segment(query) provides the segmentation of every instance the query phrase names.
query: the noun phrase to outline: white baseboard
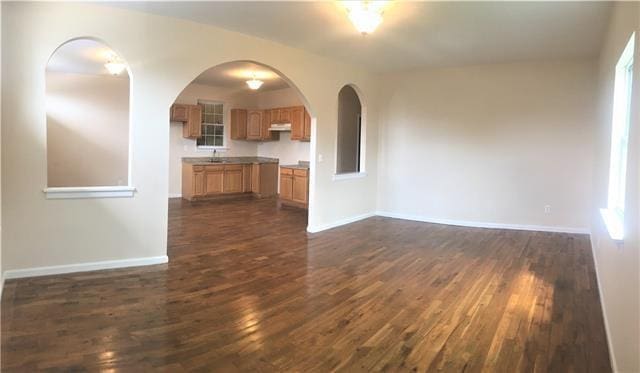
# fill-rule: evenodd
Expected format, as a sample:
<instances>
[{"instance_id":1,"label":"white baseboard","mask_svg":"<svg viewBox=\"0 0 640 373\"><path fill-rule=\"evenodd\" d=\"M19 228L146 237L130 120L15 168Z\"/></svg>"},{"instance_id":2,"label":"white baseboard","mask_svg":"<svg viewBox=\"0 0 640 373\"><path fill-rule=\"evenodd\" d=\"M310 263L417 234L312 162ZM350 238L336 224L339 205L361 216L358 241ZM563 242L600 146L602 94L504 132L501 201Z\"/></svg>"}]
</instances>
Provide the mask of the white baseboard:
<instances>
[{"instance_id":1,"label":"white baseboard","mask_svg":"<svg viewBox=\"0 0 640 373\"><path fill-rule=\"evenodd\" d=\"M4 271L3 279L13 279L70 273L91 271L109 269L123 268L150 265L168 263L168 256L162 256L139 258L94 262L42 267L38 267Z\"/></svg>"},{"instance_id":2,"label":"white baseboard","mask_svg":"<svg viewBox=\"0 0 640 373\"><path fill-rule=\"evenodd\" d=\"M481 228L504 229L517 230L536 231L583 234L589 234L590 232L589 228L575 227L541 226L537 225L508 224L487 222L467 221L446 219L434 218L429 217L383 211L377 211L375 215L386 217L423 222L459 226Z\"/></svg>"},{"instance_id":3,"label":"white baseboard","mask_svg":"<svg viewBox=\"0 0 640 373\"><path fill-rule=\"evenodd\" d=\"M596 278L602 313L603 315L606 336L609 350L609 354L612 366L612 370L614 373L618 372L616 363L615 354L613 348L607 314L605 304L604 305L603 289L601 285L599 273L598 269L598 265L593 235L590 235L590 240L595 271L596 273Z\"/></svg>"},{"instance_id":4,"label":"white baseboard","mask_svg":"<svg viewBox=\"0 0 640 373\"><path fill-rule=\"evenodd\" d=\"M182 196L182 194L180 193L169 193L168 198L181 198Z\"/></svg>"},{"instance_id":5,"label":"white baseboard","mask_svg":"<svg viewBox=\"0 0 640 373\"><path fill-rule=\"evenodd\" d=\"M319 232L333 228L351 223L371 217L377 215L374 213L367 213L347 218L341 219L337 221L330 223L321 225L313 226L308 226L307 231L311 233L315 233Z\"/></svg>"}]
</instances>

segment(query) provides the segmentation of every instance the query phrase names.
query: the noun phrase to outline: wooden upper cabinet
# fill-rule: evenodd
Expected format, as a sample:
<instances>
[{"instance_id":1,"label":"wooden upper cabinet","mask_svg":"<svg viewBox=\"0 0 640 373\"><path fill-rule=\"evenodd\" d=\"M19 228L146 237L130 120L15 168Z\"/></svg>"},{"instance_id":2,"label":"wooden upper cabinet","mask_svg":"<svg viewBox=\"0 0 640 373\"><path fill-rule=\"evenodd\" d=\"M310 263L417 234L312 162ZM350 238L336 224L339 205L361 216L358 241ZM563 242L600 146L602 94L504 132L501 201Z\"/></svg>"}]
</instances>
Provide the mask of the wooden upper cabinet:
<instances>
[{"instance_id":1,"label":"wooden upper cabinet","mask_svg":"<svg viewBox=\"0 0 640 373\"><path fill-rule=\"evenodd\" d=\"M192 139L196 139L202 136L202 108L198 105L188 105L188 117L187 121L183 124L183 137Z\"/></svg>"},{"instance_id":2,"label":"wooden upper cabinet","mask_svg":"<svg viewBox=\"0 0 640 373\"><path fill-rule=\"evenodd\" d=\"M304 133L304 116L305 110L303 106L298 107L290 108L289 112L291 125L291 140L302 140Z\"/></svg>"},{"instance_id":3,"label":"wooden upper cabinet","mask_svg":"<svg viewBox=\"0 0 640 373\"><path fill-rule=\"evenodd\" d=\"M189 110L189 105L181 104L173 104L170 111L170 121L173 122L187 122L188 118Z\"/></svg>"},{"instance_id":4,"label":"wooden upper cabinet","mask_svg":"<svg viewBox=\"0 0 640 373\"><path fill-rule=\"evenodd\" d=\"M291 118L291 112L292 108L280 108L279 111L279 123L290 123L292 119Z\"/></svg>"},{"instance_id":5,"label":"wooden upper cabinet","mask_svg":"<svg viewBox=\"0 0 640 373\"><path fill-rule=\"evenodd\" d=\"M279 108L269 109L270 113L270 124L275 123L279 123L280 121L280 110Z\"/></svg>"},{"instance_id":6,"label":"wooden upper cabinet","mask_svg":"<svg viewBox=\"0 0 640 373\"><path fill-rule=\"evenodd\" d=\"M310 141L311 137L311 119L309 113L308 113L305 108L304 115L304 119L303 134L302 141Z\"/></svg>"},{"instance_id":7,"label":"wooden upper cabinet","mask_svg":"<svg viewBox=\"0 0 640 373\"><path fill-rule=\"evenodd\" d=\"M247 112L247 133L246 138L249 140L261 140L263 135L262 130L262 121L263 111L259 110L252 110Z\"/></svg>"},{"instance_id":8,"label":"wooden upper cabinet","mask_svg":"<svg viewBox=\"0 0 640 373\"><path fill-rule=\"evenodd\" d=\"M271 118L271 110L264 110L262 120L262 141L268 141L279 140L279 132L270 131L269 129L272 123Z\"/></svg>"},{"instance_id":9,"label":"wooden upper cabinet","mask_svg":"<svg viewBox=\"0 0 640 373\"><path fill-rule=\"evenodd\" d=\"M243 109L231 109L231 131L230 135L231 139L238 140L242 140L247 139L247 110Z\"/></svg>"}]
</instances>

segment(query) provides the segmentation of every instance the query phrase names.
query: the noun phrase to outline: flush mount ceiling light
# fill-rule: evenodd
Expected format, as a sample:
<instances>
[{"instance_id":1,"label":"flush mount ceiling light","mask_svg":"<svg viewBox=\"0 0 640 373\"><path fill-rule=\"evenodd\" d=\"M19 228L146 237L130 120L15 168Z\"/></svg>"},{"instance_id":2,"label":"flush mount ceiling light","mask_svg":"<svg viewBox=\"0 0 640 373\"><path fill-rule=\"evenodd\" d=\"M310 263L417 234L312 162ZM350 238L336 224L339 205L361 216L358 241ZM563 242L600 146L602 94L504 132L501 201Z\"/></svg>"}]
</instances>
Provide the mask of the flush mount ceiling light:
<instances>
[{"instance_id":1,"label":"flush mount ceiling light","mask_svg":"<svg viewBox=\"0 0 640 373\"><path fill-rule=\"evenodd\" d=\"M256 79L255 73L252 74L252 79L247 81L246 82L250 89L255 90L259 89L262 85L264 82L261 80Z\"/></svg>"},{"instance_id":2,"label":"flush mount ceiling light","mask_svg":"<svg viewBox=\"0 0 640 373\"><path fill-rule=\"evenodd\" d=\"M125 70L126 66L122 60L115 54L111 54L107 62L104 66L108 71L110 74L115 76L120 74Z\"/></svg>"},{"instance_id":3,"label":"flush mount ceiling light","mask_svg":"<svg viewBox=\"0 0 640 373\"><path fill-rule=\"evenodd\" d=\"M351 0L342 2L346 9L350 20L359 32L365 35L372 33L382 22L382 15L386 6L387 6L388 1L352 1Z\"/></svg>"}]
</instances>

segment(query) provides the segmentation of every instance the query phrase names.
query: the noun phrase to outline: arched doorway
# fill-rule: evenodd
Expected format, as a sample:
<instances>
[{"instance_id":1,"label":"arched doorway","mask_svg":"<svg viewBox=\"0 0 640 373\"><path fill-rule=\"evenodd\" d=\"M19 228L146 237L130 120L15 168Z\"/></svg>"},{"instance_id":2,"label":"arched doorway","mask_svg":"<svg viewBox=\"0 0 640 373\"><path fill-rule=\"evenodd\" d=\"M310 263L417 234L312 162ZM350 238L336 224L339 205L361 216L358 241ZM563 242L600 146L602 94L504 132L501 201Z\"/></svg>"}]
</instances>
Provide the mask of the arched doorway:
<instances>
[{"instance_id":1,"label":"arched doorway","mask_svg":"<svg viewBox=\"0 0 640 373\"><path fill-rule=\"evenodd\" d=\"M272 67L253 61L234 61L215 66L204 71L180 92L170 110L169 193L170 209L185 205L230 206L228 201L243 200L243 208L251 210L251 201L262 200L262 206L271 202L277 211L288 211L304 218L304 228L306 228L310 198L312 121L314 121L307 99L288 78Z\"/></svg>"}]
</instances>

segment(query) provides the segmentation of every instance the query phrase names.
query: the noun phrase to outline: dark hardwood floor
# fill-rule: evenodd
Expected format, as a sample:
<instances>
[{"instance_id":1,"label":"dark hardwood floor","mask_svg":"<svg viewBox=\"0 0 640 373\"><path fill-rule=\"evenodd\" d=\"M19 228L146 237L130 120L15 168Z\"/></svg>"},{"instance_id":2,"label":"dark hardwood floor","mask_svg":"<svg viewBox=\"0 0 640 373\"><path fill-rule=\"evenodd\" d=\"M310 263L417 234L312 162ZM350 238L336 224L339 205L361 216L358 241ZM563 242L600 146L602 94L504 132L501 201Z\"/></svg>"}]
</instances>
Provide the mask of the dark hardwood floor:
<instances>
[{"instance_id":1,"label":"dark hardwood floor","mask_svg":"<svg viewBox=\"0 0 640 373\"><path fill-rule=\"evenodd\" d=\"M291 209L278 209L274 200L187 203L175 199L170 202L169 264L131 269L103 271L6 281L2 302L2 371L41 371L179 371L318 372L332 371L561 372L609 372L610 364L588 235L581 235L465 228L376 217L318 234L306 234L306 211Z\"/></svg>"}]
</instances>

